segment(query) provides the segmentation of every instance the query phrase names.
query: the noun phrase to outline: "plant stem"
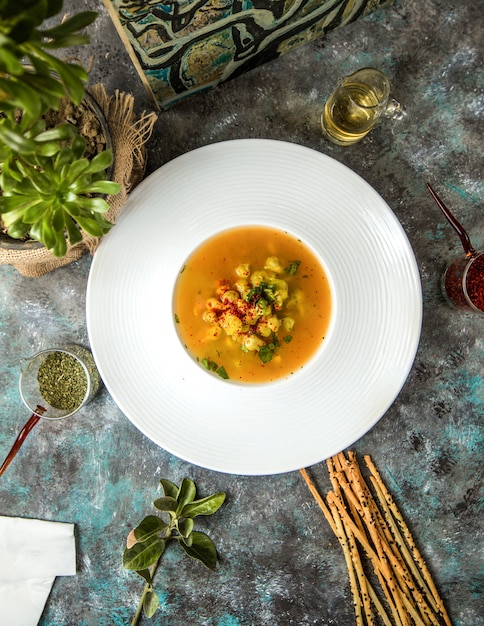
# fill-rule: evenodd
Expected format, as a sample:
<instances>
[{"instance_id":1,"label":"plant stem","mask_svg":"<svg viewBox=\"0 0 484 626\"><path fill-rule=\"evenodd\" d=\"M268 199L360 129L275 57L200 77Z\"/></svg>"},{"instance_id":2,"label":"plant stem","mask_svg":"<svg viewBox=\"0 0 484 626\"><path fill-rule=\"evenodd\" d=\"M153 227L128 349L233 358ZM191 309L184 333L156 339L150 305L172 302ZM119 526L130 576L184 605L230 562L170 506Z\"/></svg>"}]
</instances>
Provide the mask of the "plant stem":
<instances>
[{"instance_id":1,"label":"plant stem","mask_svg":"<svg viewBox=\"0 0 484 626\"><path fill-rule=\"evenodd\" d=\"M142 612L143 608L144 601L148 593L154 589L152 583L146 582L135 614L131 623L131 626L137 626L140 617ZM151 581L153 581L156 571L160 563L161 557L149 568ZM165 533L165 542L169 539L172 533L174 525L174 520L171 520L171 522Z\"/></svg>"},{"instance_id":2,"label":"plant stem","mask_svg":"<svg viewBox=\"0 0 484 626\"><path fill-rule=\"evenodd\" d=\"M138 622L141 615L145 598L148 593L152 591L153 587L151 583L146 582L144 589L142 594L135 614L131 623L131 626L136 626ZM151 577L152 581L156 571L156 570L160 562L160 558L149 568Z\"/></svg>"},{"instance_id":3,"label":"plant stem","mask_svg":"<svg viewBox=\"0 0 484 626\"><path fill-rule=\"evenodd\" d=\"M143 607L144 600L147 594L151 589L152 585L148 583L146 583L142 594L135 614L131 623L131 626L136 626L138 623L139 618L140 618Z\"/></svg>"}]
</instances>

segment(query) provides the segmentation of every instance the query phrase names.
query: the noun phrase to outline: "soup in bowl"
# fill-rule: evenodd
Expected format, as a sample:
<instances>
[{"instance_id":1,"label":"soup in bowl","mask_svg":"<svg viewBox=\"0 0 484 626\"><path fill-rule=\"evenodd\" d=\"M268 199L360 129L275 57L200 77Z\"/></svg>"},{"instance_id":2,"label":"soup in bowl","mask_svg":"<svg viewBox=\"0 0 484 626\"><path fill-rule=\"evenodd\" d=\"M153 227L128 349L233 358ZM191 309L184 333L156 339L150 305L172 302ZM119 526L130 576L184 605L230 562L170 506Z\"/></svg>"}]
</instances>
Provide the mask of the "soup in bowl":
<instances>
[{"instance_id":1,"label":"soup in bowl","mask_svg":"<svg viewBox=\"0 0 484 626\"><path fill-rule=\"evenodd\" d=\"M332 307L331 291L328 277L319 259L313 251L297 237L285 231L266 226L245 225L220 232L204 242L190 255L180 270L175 286L173 302L175 323L180 340L188 352L203 368L225 380L241 383L266 383L289 377L306 365L316 353L324 340L330 323Z\"/></svg>"}]
</instances>

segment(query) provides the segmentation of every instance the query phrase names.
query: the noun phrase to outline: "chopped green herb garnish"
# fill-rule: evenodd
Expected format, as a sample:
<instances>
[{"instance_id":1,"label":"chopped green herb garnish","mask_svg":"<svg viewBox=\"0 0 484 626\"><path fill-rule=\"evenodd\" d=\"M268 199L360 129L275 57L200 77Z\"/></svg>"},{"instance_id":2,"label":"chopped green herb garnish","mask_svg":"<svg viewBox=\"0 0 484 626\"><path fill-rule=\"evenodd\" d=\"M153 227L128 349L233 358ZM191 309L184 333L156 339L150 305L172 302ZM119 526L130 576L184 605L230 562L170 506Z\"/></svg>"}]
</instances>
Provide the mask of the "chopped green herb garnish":
<instances>
[{"instance_id":1,"label":"chopped green herb garnish","mask_svg":"<svg viewBox=\"0 0 484 626\"><path fill-rule=\"evenodd\" d=\"M207 358L203 358L201 362L202 364L207 370L212 371L216 371L216 370L218 367L218 365L214 362L211 360Z\"/></svg>"},{"instance_id":2,"label":"chopped green herb garnish","mask_svg":"<svg viewBox=\"0 0 484 626\"><path fill-rule=\"evenodd\" d=\"M293 337L291 336L293 335L287 335L283 337L283 341L286 343L290 343Z\"/></svg>"},{"instance_id":3,"label":"chopped green herb garnish","mask_svg":"<svg viewBox=\"0 0 484 626\"><path fill-rule=\"evenodd\" d=\"M269 284L262 281L260 284L252 288L245 296L245 301L252 304L259 303L260 300L263 299L270 303L275 301L275 291L277 290L277 286L274 284Z\"/></svg>"},{"instance_id":4,"label":"chopped green herb garnish","mask_svg":"<svg viewBox=\"0 0 484 626\"><path fill-rule=\"evenodd\" d=\"M201 364L209 371L214 372L224 379L229 379L229 377L224 367L225 366L220 366L215 362L207 358L201 359Z\"/></svg>"},{"instance_id":5,"label":"chopped green herb garnish","mask_svg":"<svg viewBox=\"0 0 484 626\"><path fill-rule=\"evenodd\" d=\"M174 315L175 323L178 323L176 324L180 323L180 321L179 316L175 313Z\"/></svg>"},{"instance_id":6,"label":"chopped green herb garnish","mask_svg":"<svg viewBox=\"0 0 484 626\"><path fill-rule=\"evenodd\" d=\"M270 302L274 302L276 299L275 293L278 287L274 284L264 285L264 292L266 299Z\"/></svg>"},{"instance_id":7,"label":"chopped green herb garnish","mask_svg":"<svg viewBox=\"0 0 484 626\"><path fill-rule=\"evenodd\" d=\"M300 264L300 260L297 260L290 262L289 266L285 269L285 273L288 275L295 275L297 271Z\"/></svg>"},{"instance_id":8,"label":"chopped green herb garnish","mask_svg":"<svg viewBox=\"0 0 484 626\"><path fill-rule=\"evenodd\" d=\"M230 378L229 377L224 367L222 366L221 366L217 369L216 373L222 378L226 380Z\"/></svg>"},{"instance_id":9,"label":"chopped green herb garnish","mask_svg":"<svg viewBox=\"0 0 484 626\"><path fill-rule=\"evenodd\" d=\"M270 314L271 310L270 304L268 303L266 299L260 297L256 303L255 306L258 313L261 317Z\"/></svg>"},{"instance_id":10,"label":"chopped green herb garnish","mask_svg":"<svg viewBox=\"0 0 484 626\"><path fill-rule=\"evenodd\" d=\"M260 348L258 352L260 360L264 363L267 363L271 361L273 357L274 353L275 345L271 343L260 347Z\"/></svg>"}]
</instances>

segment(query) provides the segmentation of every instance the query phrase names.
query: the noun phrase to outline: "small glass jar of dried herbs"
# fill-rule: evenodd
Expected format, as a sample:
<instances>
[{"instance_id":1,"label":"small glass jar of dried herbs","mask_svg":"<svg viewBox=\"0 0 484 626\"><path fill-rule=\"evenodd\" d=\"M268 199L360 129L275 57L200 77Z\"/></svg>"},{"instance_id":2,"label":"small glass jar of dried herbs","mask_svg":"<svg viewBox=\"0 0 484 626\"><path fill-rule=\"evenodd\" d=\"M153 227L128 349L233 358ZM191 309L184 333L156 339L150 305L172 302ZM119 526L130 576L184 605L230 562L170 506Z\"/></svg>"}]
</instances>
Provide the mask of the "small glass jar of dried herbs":
<instances>
[{"instance_id":1,"label":"small glass jar of dried herbs","mask_svg":"<svg viewBox=\"0 0 484 626\"><path fill-rule=\"evenodd\" d=\"M73 414L90 401L98 391L101 380L93 358L91 352L82 346L76 345L69 345L42 351L22 363L19 386L22 398L27 407L34 413L39 412L45 418L61 418Z\"/></svg>"}]
</instances>

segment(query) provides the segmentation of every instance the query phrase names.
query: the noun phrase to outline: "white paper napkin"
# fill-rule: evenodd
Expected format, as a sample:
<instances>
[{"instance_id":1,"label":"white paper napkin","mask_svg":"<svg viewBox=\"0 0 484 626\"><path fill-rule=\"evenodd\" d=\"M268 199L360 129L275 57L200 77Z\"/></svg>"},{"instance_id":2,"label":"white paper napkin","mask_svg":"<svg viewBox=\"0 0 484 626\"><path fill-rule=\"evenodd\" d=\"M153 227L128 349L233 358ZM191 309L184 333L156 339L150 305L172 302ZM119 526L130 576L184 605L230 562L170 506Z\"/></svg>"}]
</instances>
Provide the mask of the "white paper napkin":
<instances>
[{"instance_id":1,"label":"white paper napkin","mask_svg":"<svg viewBox=\"0 0 484 626\"><path fill-rule=\"evenodd\" d=\"M76 559L74 529L74 524L0 516L0 626L37 626L56 576L76 575Z\"/></svg>"}]
</instances>

